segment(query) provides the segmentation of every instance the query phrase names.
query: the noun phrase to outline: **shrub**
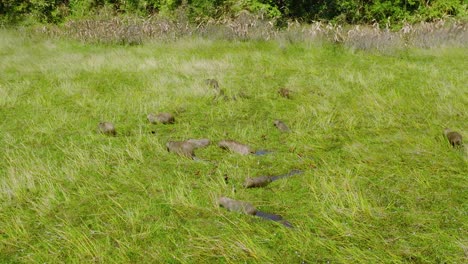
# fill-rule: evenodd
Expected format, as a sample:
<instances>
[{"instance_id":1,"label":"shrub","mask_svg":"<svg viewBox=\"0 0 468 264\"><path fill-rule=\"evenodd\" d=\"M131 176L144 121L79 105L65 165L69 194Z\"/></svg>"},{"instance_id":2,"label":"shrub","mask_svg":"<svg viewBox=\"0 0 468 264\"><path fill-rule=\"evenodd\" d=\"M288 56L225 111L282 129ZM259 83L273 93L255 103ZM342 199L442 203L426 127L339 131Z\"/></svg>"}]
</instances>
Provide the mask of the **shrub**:
<instances>
[{"instance_id":1,"label":"shrub","mask_svg":"<svg viewBox=\"0 0 468 264\"><path fill-rule=\"evenodd\" d=\"M0 5L0 20L3 24L8 23L18 23L22 21L28 21L44 23L58 23L63 22L65 18L84 18L104 7L109 9L118 14L146 17L157 14L173 18L177 18L182 10L190 21L199 23L211 19L233 18L244 10L278 21L282 21L281 25L286 25L285 21L289 19L305 22L322 21L329 21L344 24L344 23L359 24L388 23L395 25L407 22L434 21L448 17L467 18L467 3L462 0L437 0L429 1L407 0L236 0L120 0L5 0L1 0Z\"/></svg>"}]
</instances>

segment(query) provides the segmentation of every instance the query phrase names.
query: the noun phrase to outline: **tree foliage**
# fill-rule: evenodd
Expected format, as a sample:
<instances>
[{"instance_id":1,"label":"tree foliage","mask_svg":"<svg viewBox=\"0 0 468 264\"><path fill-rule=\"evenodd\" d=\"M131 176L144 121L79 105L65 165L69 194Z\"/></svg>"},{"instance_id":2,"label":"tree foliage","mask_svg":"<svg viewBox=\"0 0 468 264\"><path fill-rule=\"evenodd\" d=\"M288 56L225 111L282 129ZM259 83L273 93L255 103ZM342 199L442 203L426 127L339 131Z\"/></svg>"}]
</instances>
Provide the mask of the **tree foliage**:
<instances>
[{"instance_id":1,"label":"tree foliage","mask_svg":"<svg viewBox=\"0 0 468 264\"><path fill-rule=\"evenodd\" d=\"M182 9L191 20L195 21L210 18L217 18L234 15L242 10L248 10L252 12L259 12L273 18L292 19L308 22L315 20L322 20L346 23L362 23L385 22L397 23L403 21L429 21L449 16L466 17L467 13L467 4L465 0L237 0L104 0L0 0L0 20L4 23L14 23L27 21L53 23L58 23L69 17L77 18L86 16L101 8L107 7L117 14L151 15L156 13L168 16L174 16L177 9Z\"/></svg>"}]
</instances>

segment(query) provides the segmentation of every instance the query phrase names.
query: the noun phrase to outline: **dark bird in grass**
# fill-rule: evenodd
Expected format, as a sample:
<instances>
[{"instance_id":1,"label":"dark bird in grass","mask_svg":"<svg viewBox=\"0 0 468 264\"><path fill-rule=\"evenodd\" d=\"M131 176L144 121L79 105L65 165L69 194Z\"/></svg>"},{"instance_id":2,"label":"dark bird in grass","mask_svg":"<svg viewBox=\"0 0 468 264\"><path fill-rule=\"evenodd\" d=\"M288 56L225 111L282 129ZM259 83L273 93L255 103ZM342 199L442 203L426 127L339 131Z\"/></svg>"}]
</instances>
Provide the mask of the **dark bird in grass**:
<instances>
[{"instance_id":1,"label":"dark bird in grass","mask_svg":"<svg viewBox=\"0 0 468 264\"><path fill-rule=\"evenodd\" d=\"M174 116L170 113L163 113L155 114L151 113L147 115L147 117L148 121L153 124L159 123L164 124L172 124L176 121L175 120Z\"/></svg>"},{"instance_id":2,"label":"dark bird in grass","mask_svg":"<svg viewBox=\"0 0 468 264\"><path fill-rule=\"evenodd\" d=\"M292 228L293 226L287 221L282 218L282 216L268 213L261 211L257 210L253 205L247 202L235 200L225 197L220 197L218 201L219 205L223 207L229 211L237 212L249 215L253 215L264 219L274 221L282 224L287 227Z\"/></svg>"},{"instance_id":3,"label":"dark bird in grass","mask_svg":"<svg viewBox=\"0 0 468 264\"><path fill-rule=\"evenodd\" d=\"M115 128L113 124L109 122L100 122L98 125L98 129L100 133L107 135L117 136L115 135L117 134Z\"/></svg>"},{"instance_id":4,"label":"dark bird in grass","mask_svg":"<svg viewBox=\"0 0 468 264\"><path fill-rule=\"evenodd\" d=\"M189 142L185 141L170 141L166 143L166 147L169 152L175 153L181 156L193 159L195 157L194 153L195 147L196 149L195 145Z\"/></svg>"},{"instance_id":5,"label":"dark bird in grass","mask_svg":"<svg viewBox=\"0 0 468 264\"><path fill-rule=\"evenodd\" d=\"M282 88L278 89L278 94L283 97L289 99L291 98L292 91L286 88Z\"/></svg>"},{"instance_id":6,"label":"dark bird in grass","mask_svg":"<svg viewBox=\"0 0 468 264\"><path fill-rule=\"evenodd\" d=\"M274 123L275 127L276 127L282 132L289 132L290 130L289 128L283 121L279 120L275 120Z\"/></svg>"},{"instance_id":7,"label":"dark bird in grass","mask_svg":"<svg viewBox=\"0 0 468 264\"><path fill-rule=\"evenodd\" d=\"M455 131L449 130L451 129L446 128L444 131L444 135L445 135L450 143L453 147L461 147L463 143L461 134Z\"/></svg>"}]
</instances>

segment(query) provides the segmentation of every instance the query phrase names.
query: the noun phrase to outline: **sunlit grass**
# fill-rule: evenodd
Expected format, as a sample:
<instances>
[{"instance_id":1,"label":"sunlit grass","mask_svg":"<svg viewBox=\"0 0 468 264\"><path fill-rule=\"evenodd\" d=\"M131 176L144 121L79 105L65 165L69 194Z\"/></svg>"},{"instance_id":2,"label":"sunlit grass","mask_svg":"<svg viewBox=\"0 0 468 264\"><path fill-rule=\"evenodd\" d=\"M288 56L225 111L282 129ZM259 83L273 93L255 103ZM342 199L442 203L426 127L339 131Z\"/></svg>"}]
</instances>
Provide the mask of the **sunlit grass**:
<instances>
[{"instance_id":1,"label":"sunlit grass","mask_svg":"<svg viewBox=\"0 0 468 264\"><path fill-rule=\"evenodd\" d=\"M467 257L467 158L465 150L454 151L442 135L443 128L449 127L467 135L468 82L466 73L467 49L410 50L389 55L351 51L338 46L303 44L280 45L276 42L232 42L197 39L129 47L79 44L71 41L28 38L11 31L1 31L0 46L0 249L0 262L188 262L262 262L285 263L316 262L347 263L411 262L430 263L463 263ZM219 195L249 201L262 211L280 214L297 228L291 229L250 216L228 212L216 204ZM166 141L202 137L211 139L214 144L195 152L202 161L193 161L166 152ZM260 149L274 150L273 154L262 156L242 156L221 150L216 144L221 139L234 139ZM292 169L303 169L305 174L277 181L262 189L242 189L245 177L284 174ZM229 96L244 92L250 98L233 101L213 100L214 93L203 83L205 78L216 78ZM151 125L145 120L148 112L177 112L175 125ZM97 133L97 124L102 121L114 122L118 137L107 137ZM291 133L281 133L272 125L275 118L285 121L291 129ZM276 92L281 86L293 90L292 100L282 98Z\"/></svg>"}]
</instances>

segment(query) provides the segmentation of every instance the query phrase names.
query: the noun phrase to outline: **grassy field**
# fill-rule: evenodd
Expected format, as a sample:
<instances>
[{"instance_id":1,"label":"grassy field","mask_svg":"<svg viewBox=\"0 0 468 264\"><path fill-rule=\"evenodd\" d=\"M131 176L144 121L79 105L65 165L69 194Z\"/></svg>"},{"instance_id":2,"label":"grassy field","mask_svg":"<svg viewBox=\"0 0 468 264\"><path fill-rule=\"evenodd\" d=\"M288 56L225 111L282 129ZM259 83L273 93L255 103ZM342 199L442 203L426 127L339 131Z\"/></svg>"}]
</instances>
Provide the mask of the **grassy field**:
<instances>
[{"instance_id":1,"label":"grassy field","mask_svg":"<svg viewBox=\"0 0 468 264\"><path fill-rule=\"evenodd\" d=\"M346 50L339 46L304 43L288 44L273 42L229 42L198 39L126 47L83 44L71 41L31 37L12 31L2 30L0 37L0 263L71 263L180 263L466 263L468 256L468 171L466 150L453 150L442 134L443 128L450 127L468 137L468 53L466 48L444 48L428 50L411 50L382 54ZM220 195L251 202L260 210L281 215L295 226L292 230L272 221L227 211L216 204ZM203 161L194 161L166 152L165 145L168 140L183 140L189 138L210 138L214 144L195 153ZM262 189L243 189L242 184L247 176L283 174L293 169L305 170L304 174L275 182ZM263 156L242 156L219 149L215 144L221 139L233 139L274 153ZM230 96L243 92L250 98L236 100L213 100L213 91L203 83L205 78L216 78ZM145 118L149 112L176 112L176 123L172 125L150 125ZM97 124L102 121L114 122L118 137L108 137L97 133ZM272 124L279 117L291 127L292 133L280 133ZM276 92L281 86L293 90L292 99L281 98Z\"/></svg>"}]
</instances>

